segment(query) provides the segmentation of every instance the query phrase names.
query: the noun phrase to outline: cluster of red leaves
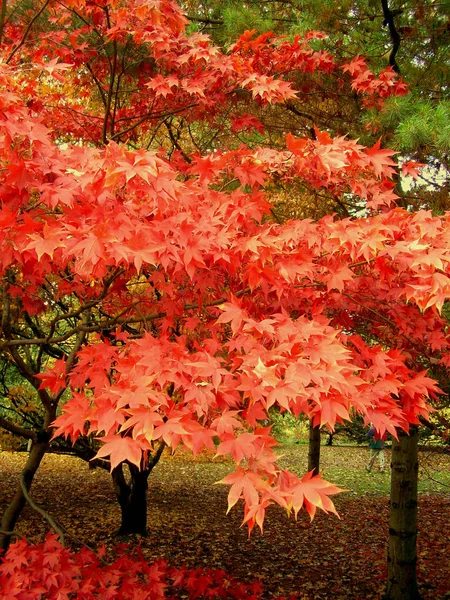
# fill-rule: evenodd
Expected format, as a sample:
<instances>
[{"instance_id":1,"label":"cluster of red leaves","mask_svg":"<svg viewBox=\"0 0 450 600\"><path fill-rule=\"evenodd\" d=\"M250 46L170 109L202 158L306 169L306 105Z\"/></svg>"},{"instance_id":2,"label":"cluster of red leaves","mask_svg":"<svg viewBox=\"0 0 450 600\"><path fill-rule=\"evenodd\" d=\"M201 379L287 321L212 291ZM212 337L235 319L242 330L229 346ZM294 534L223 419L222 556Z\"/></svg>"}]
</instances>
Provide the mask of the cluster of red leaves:
<instances>
[{"instance_id":1,"label":"cluster of red leaves","mask_svg":"<svg viewBox=\"0 0 450 600\"><path fill-rule=\"evenodd\" d=\"M76 553L61 546L55 535L48 535L44 543L31 546L24 540L13 543L0 564L0 585L3 600L66 600L75 598L79 600L99 599L104 600L175 600L181 597L193 600L204 598L222 598L240 600L257 600L263 591L260 582L242 583L220 570L176 568L170 566L162 559L149 565L138 550L132 554L126 553L124 547L111 565L102 561L102 552L95 553L85 548Z\"/></svg>"},{"instance_id":2,"label":"cluster of red leaves","mask_svg":"<svg viewBox=\"0 0 450 600\"><path fill-rule=\"evenodd\" d=\"M342 87L349 72L351 85L369 105L380 104L387 96L405 94L405 86L389 68L376 77L360 56L349 64L340 64L328 52L312 49L310 41L322 36L314 32L294 40L278 39L270 32L257 37L254 31L247 31L225 54L200 32L188 36L185 29L187 21L179 6L169 0L119 2L112 0L95 3L85 0L63 3L50 0L45 5L45 23L43 27L35 26L36 32L29 39L25 33L30 22L35 22L32 7L6 21L3 32L2 53L7 64L18 66L13 85L26 99L30 109L41 117L60 140L68 136L81 139L95 145L104 144L106 140L139 142L146 133L168 116L180 114L190 123L204 121L221 127L214 117L231 112L237 115L237 127L245 128L248 124L239 121L246 104L248 91L256 104L282 102L311 93L312 81L301 82L305 74L335 75ZM111 55L119 47L123 48L121 60L112 60ZM111 102L113 91L121 100L112 110ZM251 125L261 130L256 119Z\"/></svg>"},{"instance_id":3,"label":"cluster of red leaves","mask_svg":"<svg viewBox=\"0 0 450 600\"><path fill-rule=\"evenodd\" d=\"M254 31L247 31L231 48L231 57L239 57L239 68L250 73L244 83L249 84L254 96L259 95L261 99L272 100L266 87L269 82L276 84L276 78L288 78L289 87L284 87L285 99L300 96L304 90L300 77L305 74L319 73L323 75L337 73L339 78L339 85L343 85L342 72L350 75L352 89L362 96L364 105L368 107L381 107L385 99L391 96L401 96L408 93L407 86L390 67L384 70L377 76L370 70L364 58L357 56L349 63L340 64L329 52L313 49L310 44L310 40L325 37L319 32L310 32L303 37L297 36L291 41L276 38L271 32L256 36ZM289 96L289 90L295 91ZM255 73L264 74L258 77Z\"/></svg>"},{"instance_id":4,"label":"cluster of red leaves","mask_svg":"<svg viewBox=\"0 0 450 600\"><path fill-rule=\"evenodd\" d=\"M369 69L366 61L363 57L357 56L349 63L343 66L343 70L351 75L352 81L352 88L359 94L363 95L363 104L370 108L376 107L381 108L383 100L391 96L402 96L408 93L407 85L398 76L391 66L381 72L378 77Z\"/></svg>"}]
</instances>

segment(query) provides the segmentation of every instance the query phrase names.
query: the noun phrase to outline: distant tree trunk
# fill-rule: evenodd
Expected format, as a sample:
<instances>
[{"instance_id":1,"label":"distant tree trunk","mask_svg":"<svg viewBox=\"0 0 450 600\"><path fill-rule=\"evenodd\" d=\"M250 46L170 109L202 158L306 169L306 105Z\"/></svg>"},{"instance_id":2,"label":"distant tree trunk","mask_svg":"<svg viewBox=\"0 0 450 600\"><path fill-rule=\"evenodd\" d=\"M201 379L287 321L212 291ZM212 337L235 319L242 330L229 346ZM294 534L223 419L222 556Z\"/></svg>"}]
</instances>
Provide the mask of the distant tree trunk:
<instances>
[{"instance_id":1,"label":"distant tree trunk","mask_svg":"<svg viewBox=\"0 0 450 600\"><path fill-rule=\"evenodd\" d=\"M114 487L117 499L121 508L121 525L118 531L118 535L127 535L134 534L147 535L147 500L148 478L155 465L157 464L165 447L165 443L161 442L155 454L148 459L142 462L141 469L128 462L119 464L111 473ZM126 463L129 471L129 477L125 477L124 468Z\"/></svg>"},{"instance_id":2,"label":"distant tree trunk","mask_svg":"<svg viewBox=\"0 0 450 600\"><path fill-rule=\"evenodd\" d=\"M320 434L320 426L314 427L311 419L310 423L309 434L309 441L308 464L308 471L314 470L314 474L319 474L320 458L320 443L321 439Z\"/></svg>"},{"instance_id":3,"label":"distant tree trunk","mask_svg":"<svg viewBox=\"0 0 450 600\"><path fill-rule=\"evenodd\" d=\"M417 427L411 427L409 436L402 431L398 431L399 440L393 440L392 450L389 537L388 562L388 576L385 600L419 600L421 597L418 591L416 576L417 551L416 547L417 529L417 516L418 498L417 491L418 469L418 432Z\"/></svg>"},{"instance_id":4,"label":"distant tree trunk","mask_svg":"<svg viewBox=\"0 0 450 600\"><path fill-rule=\"evenodd\" d=\"M328 435L327 441L326 442L326 446L332 446L333 442L333 439L334 433L329 432Z\"/></svg>"},{"instance_id":5,"label":"distant tree trunk","mask_svg":"<svg viewBox=\"0 0 450 600\"><path fill-rule=\"evenodd\" d=\"M0 529L4 533L0 533L0 548L5 551L8 549L11 540L11 536L4 532L13 532L15 526L26 503L26 499L20 486L19 486L13 498L3 514ZM26 489L30 490L35 474L39 467L43 458L49 447L49 436L46 434L41 434L41 441L34 442L29 454L24 468L22 472Z\"/></svg>"}]
</instances>

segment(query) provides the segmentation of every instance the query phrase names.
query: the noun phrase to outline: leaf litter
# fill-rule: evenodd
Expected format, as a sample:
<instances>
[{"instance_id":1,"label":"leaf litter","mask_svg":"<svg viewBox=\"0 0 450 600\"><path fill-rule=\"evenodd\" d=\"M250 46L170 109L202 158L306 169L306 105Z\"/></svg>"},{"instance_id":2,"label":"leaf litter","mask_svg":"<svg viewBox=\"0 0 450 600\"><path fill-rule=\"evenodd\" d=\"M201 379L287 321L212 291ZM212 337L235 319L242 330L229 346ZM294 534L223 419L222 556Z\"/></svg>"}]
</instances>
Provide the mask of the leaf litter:
<instances>
[{"instance_id":1,"label":"leaf litter","mask_svg":"<svg viewBox=\"0 0 450 600\"><path fill-rule=\"evenodd\" d=\"M249 539L246 527L240 527L243 511L236 507L226 516L228 487L212 485L230 472L232 465L223 460L213 462L208 455L194 461L186 453L177 453L174 457L164 456L149 478L148 505L148 537L127 539L130 544L140 543L148 562L164 556L174 566L219 568L244 581L259 579L264 583L264 598L293 594L304 600L359 600L382 598L387 570L387 543L389 508L389 476L374 472L369 474L363 470L368 455L366 448L346 447L322 447L322 465L328 478L349 490L334 500L341 519L319 512L312 523L303 510L296 521L287 518L282 508L274 507L267 513L263 535L255 531ZM32 497L66 529L71 547L79 548L82 543L95 548L105 544L108 555L113 559L116 546L121 540L114 535L120 523L120 512L108 473L100 469L91 470L86 463L74 457L50 454L46 456L33 484ZM428 453L422 456L422 491L419 500L418 573L419 588L425 600L450 598L450 535L447 527L450 507L450 487L436 484L430 473L440 481L449 481L450 456ZM0 454L0 509L3 510L15 489L18 474L24 463L25 454L4 452ZM48 530L42 517L26 506L16 530L32 542L41 542ZM307 446L282 448L283 463L299 473L304 473L307 459Z\"/></svg>"}]
</instances>

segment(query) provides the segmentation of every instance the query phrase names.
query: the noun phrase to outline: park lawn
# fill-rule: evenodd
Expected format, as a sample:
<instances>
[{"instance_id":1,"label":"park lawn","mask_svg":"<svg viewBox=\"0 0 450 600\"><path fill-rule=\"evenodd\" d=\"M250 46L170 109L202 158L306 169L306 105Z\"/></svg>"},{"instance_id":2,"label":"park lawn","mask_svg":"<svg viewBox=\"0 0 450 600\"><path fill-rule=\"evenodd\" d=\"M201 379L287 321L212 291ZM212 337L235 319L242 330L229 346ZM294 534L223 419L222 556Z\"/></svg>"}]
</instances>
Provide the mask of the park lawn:
<instances>
[{"instance_id":1,"label":"park lawn","mask_svg":"<svg viewBox=\"0 0 450 600\"><path fill-rule=\"evenodd\" d=\"M369 473L364 469L369 457L369 452L365 447L337 446L330 447L325 446L321 447L321 469L325 478L337 483L355 496L361 496L373 494L389 496L390 488L389 466L390 462L390 448L386 447L386 472L382 475L378 470L378 459L376 459L373 470ZM420 454L419 479L418 486L419 494L450 492L450 455L431 450L421 450ZM282 448L281 452L285 457L287 466L299 475L303 474L307 459L308 447L303 445L296 446L289 445ZM296 466L296 460L299 456L302 457L302 465Z\"/></svg>"},{"instance_id":2,"label":"park lawn","mask_svg":"<svg viewBox=\"0 0 450 600\"><path fill-rule=\"evenodd\" d=\"M334 499L340 517L318 513L313 523L303 511L296 522L277 507L268 510L263 536L256 530L249 539L245 527L241 529L242 511L237 507L226 516L228 487L214 484L230 471L231 465L225 461L215 462L206 457L194 462L187 454L179 453L172 457L166 455L149 478L149 535L141 540L143 554L151 561L163 555L173 565L185 564L191 567L223 568L243 581L258 577L264 582L267 600L278 594L298 593L303 600L337 599L349 600L381 598L386 571L389 474L366 473L364 467L369 452L365 447L322 447L322 467L327 478L348 490ZM113 557L117 541L114 532L118 527L120 516L108 473L99 469L91 470L78 458L56 455L47 455L32 488L32 497L66 528L70 545L77 549L82 542L94 547L105 543L109 556ZM424 600L449 598L450 564L450 537L448 529L450 502L450 456L422 452L420 476L418 581ZM2 509L13 489L18 471L24 461L24 454L3 452L0 456L0 501ZM32 542L41 541L47 530L47 525L38 514L27 507L17 529ZM302 475L306 469L308 446L283 446L281 463Z\"/></svg>"}]
</instances>

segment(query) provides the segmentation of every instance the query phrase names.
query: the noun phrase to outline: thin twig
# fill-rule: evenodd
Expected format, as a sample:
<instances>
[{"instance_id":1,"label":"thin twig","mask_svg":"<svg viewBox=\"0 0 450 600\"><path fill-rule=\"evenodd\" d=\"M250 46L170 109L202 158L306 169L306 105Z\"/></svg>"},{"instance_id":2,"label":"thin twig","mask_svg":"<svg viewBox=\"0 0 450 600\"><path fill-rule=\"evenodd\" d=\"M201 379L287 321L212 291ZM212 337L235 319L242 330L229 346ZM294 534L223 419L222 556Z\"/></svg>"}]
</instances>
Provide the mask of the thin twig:
<instances>
[{"instance_id":1,"label":"thin twig","mask_svg":"<svg viewBox=\"0 0 450 600\"><path fill-rule=\"evenodd\" d=\"M65 532L67 536L71 538L77 542L80 546L85 547L95 554L97 558L101 563L106 564L107 564L107 560L103 558L98 556L96 549L89 545L72 533L64 526L60 524L58 524Z\"/></svg>"},{"instance_id":2,"label":"thin twig","mask_svg":"<svg viewBox=\"0 0 450 600\"><path fill-rule=\"evenodd\" d=\"M195 107L199 104L194 103L172 111L164 113L158 114L147 113L137 120L138 121L127 128L112 135L110 139L113 140L117 139L136 128L148 119L151 120L160 119L164 119L170 116L177 114L181 112L187 112L191 108ZM118 119L117 124L121 121L125 119Z\"/></svg>"},{"instance_id":3,"label":"thin twig","mask_svg":"<svg viewBox=\"0 0 450 600\"><path fill-rule=\"evenodd\" d=\"M206 18L197 17L192 15L186 15L187 19L193 22L198 22L203 24L220 25L224 25L224 21L222 20Z\"/></svg>"},{"instance_id":4,"label":"thin twig","mask_svg":"<svg viewBox=\"0 0 450 600\"><path fill-rule=\"evenodd\" d=\"M45 9L49 3L49 0L46 1L39 11L33 17L25 31L21 40L11 53L7 59L5 64L9 64L12 59L17 52L24 44L32 27L36 21Z\"/></svg>"},{"instance_id":5,"label":"thin twig","mask_svg":"<svg viewBox=\"0 0 450 600\"><path fill-rule=\"evenodd\" d=\"M44 517L48 522L52 528L60 537L60 542L63 547L65 547L65 540L63 531L60 529L52 517L43 509L36 504L29 495L27 487L26 488L24 473L20 474L20 486L23 494L25 498L28 503L33 509Z\"/></svg>"},{"instance_id":6,"label":"thin twig","mask_svg":"<svg viewBox=\"0 0 450 600\"><path fill-rule=\"evenodd\" d=\"M18 346L36 345L43 344L56 344L67 340L79 332L94 333L106 329L110 329L114 326L118 326L126 324L142 323L144 320L147 321L162 319L168 314L164 311L144 316L146 317L121 318L122 314L136 307L137 306L129 306L117 316L105 322L101 322L95 325L78 325L60 336L52 338L38 338L12 339L6 340L0 344L0 351L7 347L12 350ZM207 307L216 306L228 301L226 297L221 298L204 304ZM236 292L235 296L240 297L252 291L249 287ZM183 310L189 310L201 308L198 304L186 304Z\"/></svg>"},{"instance_id":7,"label":"thin twig","mask_svg":"<svg viewBox=\"0 0 450 600\"><path fill-rule=\"evenodd\" d=\"M0 530L0 535L9 536L7 537L12 537L12 536L25 539L29 544L31 543L24 535L13 531Z\"/></svg>"},{"instance_id":8,"label":"thin twig","mask_svg":"<svg viewBox=\"0 0 450 600\"><path fill-rule=\"evenodd\" d=\"M111 62L110 60L110 79L109 86L106 98L106 102L105 111L102 134L102 142L106 145L108 141L108 123L110 126L110 133L112 137L114 134L114 123L111 111L111 105L113 97L116 76L117 64L117 43L116 39L113 39L113 57ZM104 10L106 17L108 28L111 28L111 24L108 5Z\"/></svg>"},{"instance_id":9,"label":"thin twig","mask_svg":"<svg viewBox=\"0 0 450 600\"><path fill-rule=\"evenodd\" d=\"M389 319L374 309L365 305L346 292L341 292L342 295L349 298L354 303L376 315L379 319L385 322L391 326L392 328L396 328L395 324Z\"/></svg>"}]
</instances>

